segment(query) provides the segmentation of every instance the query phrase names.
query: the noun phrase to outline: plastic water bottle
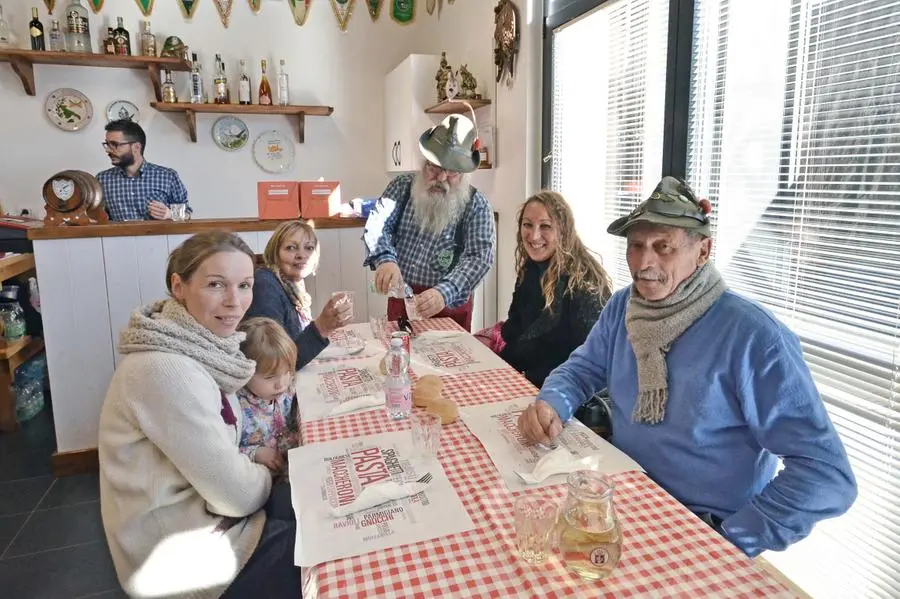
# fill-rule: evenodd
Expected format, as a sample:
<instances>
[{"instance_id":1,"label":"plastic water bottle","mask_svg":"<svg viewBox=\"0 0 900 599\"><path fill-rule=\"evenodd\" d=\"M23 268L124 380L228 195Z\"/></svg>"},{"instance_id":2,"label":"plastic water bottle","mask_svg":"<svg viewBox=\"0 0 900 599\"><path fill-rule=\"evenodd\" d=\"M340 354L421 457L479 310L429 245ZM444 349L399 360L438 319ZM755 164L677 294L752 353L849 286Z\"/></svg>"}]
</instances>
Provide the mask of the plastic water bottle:
<instances>
[{"instance_id":1,"label":"plastic water bottle","mask_svg":"<svg viewBox=\"0 0 900 599\"><path fill-rule=\"evenodd\" d=\"M385 358L387 374L385 378L384 388L387 412L391 419L396 420L406 419L410 416L412 408L412 398L411 381L408 374L408 370L410 358L403 346L402 340L394 337L391 341L391 346Z\"/></svg>"}]
</instances>

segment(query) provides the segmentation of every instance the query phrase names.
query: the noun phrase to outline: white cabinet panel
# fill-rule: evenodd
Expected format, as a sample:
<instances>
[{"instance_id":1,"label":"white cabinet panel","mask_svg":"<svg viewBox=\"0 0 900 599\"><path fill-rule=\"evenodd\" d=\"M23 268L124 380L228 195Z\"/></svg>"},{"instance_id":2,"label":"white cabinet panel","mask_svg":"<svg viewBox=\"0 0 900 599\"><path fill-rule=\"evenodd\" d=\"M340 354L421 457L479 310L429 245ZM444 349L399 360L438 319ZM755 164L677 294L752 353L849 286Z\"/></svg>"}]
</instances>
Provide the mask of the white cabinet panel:
<instances>
[{"instance_id":1,"label":"white cabinet panel","mask_svg":"<svg viewBox=\"0 0 900 599\"><path fill-rule=\"evenodd\" d=\"M313 317L317 316L335 291L341 291L341 260L340 229L328 229L316 231L320 247L320 258L315 280L315 295L313 295ZM313 290L307 289L311 294Z\"/></svg>"},{"instance_id":2,"label":"white cabinet panel","mask_svg":"<svg viewBox=\"0 0 900 599\"><path fill-rule=\"evenodd\" d=\"M41 287L42 315L57 437L57 451L63 452L96 447L99 415L114 367L113 347L107 296L107 284L101 239L46 240L34 241L34 250L37 272Z\"/></svg>"},{"instance_id":3,"label":"white cabinet panel","mask_svg":"<svg viewBox=\"0 0 900 599\"><path fill-rule=\"evenodd\" d=\"M111 237L101 239L106 280L113 282L108 294L109 315L115 363L116 367L123 357L115 350L120 332L126 327L133 311L142 305L139 268L134 237Z\"/></svg>"},{"instance_id":4,"label":"white cabinet panel","mask_svg":"<svg viewBox=\"0 0 900 599\"><path fill-rule=\"evenodd\" d=\"M388 172L408 172L418 170L422 159L418 149L418 141L421 134L434 123L432 117L424 113L425 109L438 102L434 78L440 63L440 57L435 55L411 54L389 74L385 77L384 92L385 151L386 155L385 165Z\"/></svg>"}]
</instances>

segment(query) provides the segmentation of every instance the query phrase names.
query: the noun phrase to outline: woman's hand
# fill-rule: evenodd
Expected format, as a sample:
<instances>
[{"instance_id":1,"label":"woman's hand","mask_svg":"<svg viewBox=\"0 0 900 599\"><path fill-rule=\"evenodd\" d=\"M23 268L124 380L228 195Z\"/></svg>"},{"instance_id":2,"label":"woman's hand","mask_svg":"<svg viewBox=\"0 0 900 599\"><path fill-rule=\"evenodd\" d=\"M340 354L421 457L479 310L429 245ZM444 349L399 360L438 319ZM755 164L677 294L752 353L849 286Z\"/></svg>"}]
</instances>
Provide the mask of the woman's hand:
<instances>
[{"instance_id":1,"label":"woman's hand","mask_svg":"<svg viewBox=\"0 0 900 599\"><path fill-rule=\"evenodd\" d=\"M272 448L266 447L260 447L254 454L254 461L265 466L273 472L278 472L283 468L284 463L279 451Z\"/></svg>"},{"instance_id":2,"label":"woman's hand","mask_svg":"<svg viewBox=\"0 0 900 599\"><path fill-rule=\"evenodd\" d=\"M351 302L347 301L342 301L347 297L343 294L338 294L329 299L319 316L314 322L320 334L324 337L345 324L351 319L353 306Z\"/></svg>"}]
</instances>

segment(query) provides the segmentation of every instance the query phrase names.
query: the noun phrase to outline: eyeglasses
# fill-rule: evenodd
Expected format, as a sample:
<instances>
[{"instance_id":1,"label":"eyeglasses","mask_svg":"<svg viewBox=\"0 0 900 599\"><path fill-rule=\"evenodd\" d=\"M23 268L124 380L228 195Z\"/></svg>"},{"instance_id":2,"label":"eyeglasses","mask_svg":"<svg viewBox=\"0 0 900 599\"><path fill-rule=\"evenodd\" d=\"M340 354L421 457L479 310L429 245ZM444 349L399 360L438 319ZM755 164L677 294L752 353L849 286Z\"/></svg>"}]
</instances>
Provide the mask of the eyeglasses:
<instances>
[{"instance_id":1,"label":"eyeglasses","mask_svg":"<svg viewBox=\"0 0 900 599\"><path fill-rule=\"evenodd\" d=\"M448 179L459 177L461 173L454 171L448 170L428 162L426 165L426 169L432 177L437 178L442 174Z\"/></svg>"},{"instance_id":2,"label":"eyeglasses","mask_svg":"<svg viewBox=\"0 0 900 599\"><path fill-rule=\"evenodd\" d=\"M101 143L101 144L104 149L118 150L120 147L133 144L138 142L134 141L126 141L122 142L110 141L105 141Z\"/></svg>"}]
</instances>

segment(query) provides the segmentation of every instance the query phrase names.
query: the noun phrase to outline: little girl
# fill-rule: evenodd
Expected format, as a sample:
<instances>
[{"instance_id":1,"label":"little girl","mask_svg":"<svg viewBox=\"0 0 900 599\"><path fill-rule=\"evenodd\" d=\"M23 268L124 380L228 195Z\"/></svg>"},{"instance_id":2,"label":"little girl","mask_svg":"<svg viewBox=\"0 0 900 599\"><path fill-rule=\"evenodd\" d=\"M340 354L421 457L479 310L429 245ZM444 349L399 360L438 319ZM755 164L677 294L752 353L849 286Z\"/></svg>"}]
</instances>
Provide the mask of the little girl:
<instances>
[{"instance_id":1,"label":"little girl","mask_svg":"<svg viewBox=\"0 0 900 599\"><path fill-rule=\"evenodd\" d=\"M247 319L237 329L247 334L240 347L246 357L256 362L256 372L246 386L237 392L243 414L240 451L255 462L265 465L274 473L284 474L286 463L286 451L299 445L299 438L293 381L297 350L295 344L280 325L270 318L259 317Z\"/></svg>"}]
</instances>

